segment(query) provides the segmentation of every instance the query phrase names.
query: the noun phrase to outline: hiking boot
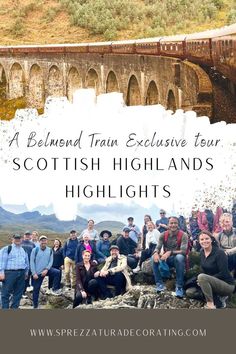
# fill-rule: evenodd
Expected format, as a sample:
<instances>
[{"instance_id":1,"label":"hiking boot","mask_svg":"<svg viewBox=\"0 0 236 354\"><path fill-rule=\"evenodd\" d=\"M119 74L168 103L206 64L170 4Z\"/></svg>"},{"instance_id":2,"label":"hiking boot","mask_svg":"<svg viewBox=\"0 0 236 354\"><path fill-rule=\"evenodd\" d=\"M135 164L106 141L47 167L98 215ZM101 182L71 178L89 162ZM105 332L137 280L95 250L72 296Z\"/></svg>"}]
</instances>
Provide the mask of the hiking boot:
<instances>
[{"instance_id":1,"label":"hiking boot","mask_svg":"<svg viewBox=\"0 0 236 354\"><path fill-rule=\"evenodd\" d=\"M216 308L221 309L223 309L227 307L226 301L228 298L228 296L217 296L217 299L216 297L215 302Z\"/></svg>"},{"instance_id":2,"label":"hiking boot","mask_svg":"<svg viewBox=\"0 0 236 354\"><path fill-rule=\"evenodd\" d=\"M131 271L134 273L139 273L137 272L141 271L141 269L139 265L134 269Z\"/></svg>"},{"instance_id":3,"label":"hiking boot","mask_svg":"<svg viewBox=\"0 0 236 354\"><path fill-rule=\"evenodd\" d=\"M156 289L157 293L160 293L165 291L166 290L166 286L162 283L157 283L157 285Z\"/></svg>"},{"instance_id":4,"label":"hiking boot","mask_svg":"<svg viewBox=\"0 0 236 354\"><path fill-rule=\"evenodd\" d=\"M176 287L175 294L175 296L179 298L183 298L184 294L183 288L181 287Z\"/></svg>"},{"instance_id":5,"label":"hiking boot","mask_svg":"<svg viewBox=\"0 0 236 354\"><path fill-rule=\"evenodd\" d=\"M60 289L56 290L51 290L51 295L58 296L62 295L62 290Z\"/></svg>"},{"instance_id":6,"label":"hiking boot","mask_svg":"<svg viewBox=\"0 0 236 354\"><path fill-rule=\"evenodd\" d=\"M26 291L29 292L33 292L33 286L30 286L26 288Z\"/></svg>"}]
</instances>

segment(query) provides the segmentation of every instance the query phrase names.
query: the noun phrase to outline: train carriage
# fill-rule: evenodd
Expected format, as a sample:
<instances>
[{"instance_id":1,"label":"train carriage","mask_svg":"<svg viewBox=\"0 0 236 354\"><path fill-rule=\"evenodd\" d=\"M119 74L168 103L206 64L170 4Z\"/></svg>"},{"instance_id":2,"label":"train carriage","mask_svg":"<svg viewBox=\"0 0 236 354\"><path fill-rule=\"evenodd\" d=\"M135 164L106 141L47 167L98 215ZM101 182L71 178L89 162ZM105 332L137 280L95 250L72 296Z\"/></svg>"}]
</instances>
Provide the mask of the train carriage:
<instances>
[{"instance_id":1,"label":"train carriage","mask_svg":"<svg viewBox=\"0 0 236 354\"><path fill-rule=\"evenodd\" d=\"M175 35L177 36L172 36L164 37L160 39L160 55L166 56L175 57L183 59L185 58L185 41L186 35Z\"/></svg>"},{"instance_id":2,"label":"train carriage","mask_svg":"<svg viewBox=\"0 0 236 354\"><path fill-rule=\"evenodd\" d=\"M125 41L116 41L112 42L112 53L117 54L136 54L135 40L127 40Z\"/></svg>"},{"instance_id":3,"label":"train carriage","mask_svg":"<svg viewBox=\"0 0 236 354\"><path fill-rule=\"evenodd\" d=\"M88 53L88 43L80 43L76 44L66 44L65 47L65 53Z\"/></svg>"},{"instance_id":4,"label":"train carriage","mask_svg":"<svg viewBox=\"0 0 236 354\"><path fill-rule=\"evenodd\" d=\"M160 55L160 41L162 37L157 37L155 38L151 38L136 40L135 45L136 49L136 53L139 54L156 55Z\"/></svg>"},{"instance_id":5,"label":"train carriage","mask_svg":"<svg viewBox=\"0 0 236 354\"><path fill-rule=\"evenodd\" d=\"M89 43L88 46L88 52L91 53L96 53L100 54L111 53L111 43L113 42L95 42L93 43Z\"/></svg>"},{"instance_id":6,"label":"train carriage","mask_svg":"<svg viewBox=\"0 0 236 354\"><path fill-rule=\"evenodd\" d=\"M212 30L191 34L186 36L186 58L189 60L199 64L203 64L208 66L212 66L213 64L212 53L212 39L219 33L219 29L215 29L217 30Z\"/></svg>"},{"instance_id":7,"label":"train carriage","mask_svg":"<svg viewBox=\"0 0 236 354\"><path fill-rule=\"evenodd\" d=\"M226 77L230 80L236 85L236 24L227 27L221 30L221 34L212 39L212 55L214 67Z\"/></svg>"}]
</instances>

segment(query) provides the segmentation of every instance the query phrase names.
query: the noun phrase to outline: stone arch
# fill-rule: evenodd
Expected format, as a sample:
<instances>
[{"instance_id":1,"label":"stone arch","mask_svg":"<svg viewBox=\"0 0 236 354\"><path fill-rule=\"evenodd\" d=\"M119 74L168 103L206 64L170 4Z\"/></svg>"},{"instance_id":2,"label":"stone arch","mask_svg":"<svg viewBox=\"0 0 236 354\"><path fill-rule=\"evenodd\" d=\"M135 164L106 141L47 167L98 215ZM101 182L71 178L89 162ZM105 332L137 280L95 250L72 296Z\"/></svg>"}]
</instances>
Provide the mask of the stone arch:
<instances>
[{"instance_id":1,"label":"stone arch","mask_svg":"<svg viewBox=\"0 0 236 354\"><path fill-rule=\"evenodd\" d=\"M159 95L156 83L152 80L149 84L147 91L146 99L145 103L147 104L145 105L151 105L158 104L159 102Z\"/></svg>"},{"instance_id":2,"label":"stone arch","mask_svg":"<svg viewBox=\"0 0 236 354\"><path fill-rule=\"evenodd\" d=\"M32 107L40 108L44 106L44 100L45 96L44 87L44 83L42 69L37 64L33 64L30 70L29 77L29 89L28 100L29 106L34 106Z\"/></svg>"},{"instance_id":3,"label":"stone arch","mask_svg":"<svg viewBox=\"0 0 236 354\"><path fill-rule=\"evenodd\" d=\"M132 75L129 80L128 86L127 97L127 104L128 106L137 105L141 105L141 95L139 86L138 81L135 75Z\"/></svg>"},{"instance_id":4,"label":"stone arch","mask_svg":"<svg viewBox=\"0 0 236 354\"><path fill-rule=\"evenodd\" d=\"M106 91L107 93L112 92L119 92L119 87L117 78L114 72L112 71L110 71L107 77L106 84Z\"/></svg>"},{"instance_id":5,"label":"stone arch","mask_svg":"<svg viewBox=\"0 0 236 354\"><path fill-rule=\"evenodd\" d=\"M63 78L61 73L59 69L56 65L52 65L49 71L48 80L48 89L47 89L49 97L50 96L63 96Z\"/></svg>"},{"instance_id":6,"label":"stone arch","mask_svg":"<svg viewBox=\"0 0 236 354\"><path fill-rule=\"evenodd\" d=\"M9 97L10 99L14 99L22 97L24 97L25 93L25 76L22 68L20 64L18 63L14 63L11 68L10 70L9 79Z\"/></svg>"},{"instance_id":7,"label":"stone arch","mask_svg":"<svg viewBox=\"0 0 236 354\"><path fill-rule=\"evenodd\" d=\"M91 68L89 70L86 75L86 87L89 88L94 88L96 93L96 96L99 92L99 78L97 73L96 70Z\"/></svg>"},{"instance_id":8,"label":"stone arch","mask_svg":"<svg viewBox=\"0 0 236 354\"><path fill-rule=\"evenodd\" d=\"M3 99L4 101L7 97L7 83L6 74L4 69L2 65L0 63L0 103Z\"/></svg>"},{"instance_id":9,"label":"stone arch","mask_svg":"<svg viewBox=\"0 0 236 354\"><path fill-rule=\"evenodd\" d=\"M77 69L75 67L71 67L71 68L69 71L68 77L67 80L67 96L70 102L74 101L73 100L73 93L78 89L82 87L82 80Z\"/></svg>"},{"instance_id":10,"label":"stone arch","mask_svg":"<svg viewBox=\"0 0 236 354\"><path fill-rule=\"evenodd\" d=\"M167 100L167 109L169 110L173 110L171 111L175 112L177 107L176 102L175 96L172 90L169 90Z\"/></svg>"}]
</instances>

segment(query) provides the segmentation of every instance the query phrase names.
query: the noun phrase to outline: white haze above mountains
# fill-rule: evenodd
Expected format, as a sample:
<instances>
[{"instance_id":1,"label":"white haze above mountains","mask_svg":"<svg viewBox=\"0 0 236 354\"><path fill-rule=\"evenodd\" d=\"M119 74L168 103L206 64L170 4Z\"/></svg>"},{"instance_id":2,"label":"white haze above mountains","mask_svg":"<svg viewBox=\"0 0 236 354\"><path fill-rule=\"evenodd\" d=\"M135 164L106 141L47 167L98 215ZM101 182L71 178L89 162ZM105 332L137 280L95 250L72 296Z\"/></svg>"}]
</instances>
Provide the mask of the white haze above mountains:
<instances>
[{"instance_id":1,"label":"white haze above mountains","mask_svg":"<svg viewBox=\"0 0 236 354\"><path fill-rule=\"evenodd\" d=\"M46 103L44 116L38 116L36 110L18 110L14 119L10 121L0 121L0 134L1 138L0 155L1 180L0 195L2 206L9 209L22 205L28 210L38 210L43 213L55 212L60 220L71 220L77 215L86 218L93 218L98 222L104 220L115 220L125 222L127 217L131 215L141 224L145 213L151 214L155 220L158 216L158 208L165 208L169 215L174 213L188 216L193 207L214 209L218 205L230 209L232 205L232 200L236 198L236 140L236 124L217 123L211 125L207 117L197 118L194 112L184 112L180 110L173 114L160 105L132 107L125 107L121 94L117 93L104 94L97 97L92 89L76 91L72 105L66 98L49 98ZM88 185L111 186L113 195L118 195L118 198L109 198L108 193L103 197L83 197L65 198L65 185L74 187ZM157 139L187 140L187 147L144 147L138 146L127 148L126 146L129 134L135 133L138 140L152 139L154 132ZM79 147L27 147L28 136L35 131L37 139L45 141L49 131L51 138L78 139L82 130L83 134ZM158 159L160 170L133 170L129 165L128 170L114 171L112 167L113 158L125 160L140 159L141 164L145 159ZM125 194L119 198L119 186L160 185L156 197L151 190L147 197L128 198ZM69 170L65 170L64 157L73 160L77 158L100 159L101 167L99 171L89 169L85 171L73 169L74 163L70 164ZM118 146L108 147L92 146L89 134L100 133L99 137L106 139L110 138L118 141ZM194 147L197 133L201 138L221 141L214 147ZM47 159L49 168L44 171L39 170L35 167L37 159ZM28 157L32 159L29 164L35 168L27 172L23 167L23 160ZM202 168L198 171L192 169L194 158L202 161ZM190 161L190 170L180 167L181 157ZM12 162L16 156L21 167L18 171L12 169L18 166ZM171 193L169 198L162 188L167 184ZM167 169L173 157L177 168ZM9 148L10 142L18 131L18 145L14 140ZM57 158L57 169L53 169L52 158ZM213 170L206 170L211 166L205 162L210 159Z\"/></svg>"}]
</instances>

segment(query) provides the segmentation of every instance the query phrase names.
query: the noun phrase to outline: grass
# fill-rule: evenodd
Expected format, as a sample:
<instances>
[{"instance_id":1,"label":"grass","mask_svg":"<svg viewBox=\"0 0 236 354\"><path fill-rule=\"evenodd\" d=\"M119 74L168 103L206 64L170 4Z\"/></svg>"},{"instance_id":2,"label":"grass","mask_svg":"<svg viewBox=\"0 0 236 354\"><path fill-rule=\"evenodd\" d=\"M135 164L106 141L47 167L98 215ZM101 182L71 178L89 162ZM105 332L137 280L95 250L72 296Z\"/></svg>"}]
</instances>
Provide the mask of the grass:
<instances>
[{"instance_id":1,"label":"grass","mask_svg":"<svg viewBox=\"0 0 236 354\"><path fill-rule=\"evenodd\" d=\"M0 119L3 120L10 120L13 118L14 118L16 110L18 109L22 109L27 108L27 103L25 98L23 97L20 98L8 100L2 100L2 102L0 98ZM38 113L41 114L43 114L44 110L43 108L39 109L38 108Z\"/></svg>"},{"instance_id":2,"label":"grass","mask_svg":"<svg viewBox=\"0 0 236 354\"><path fill-rule=\"evenodd\" d=\"M159 0L116 0L112 1L102 0L0 0L0 45L67 43L74 43L92 41L98 41L118 39L126 39L175 33L194 32L223 26L230 22L236 22L236 7L235 0L176 0L168 0L164 2Z\"/></svg>"}]
</instances>

